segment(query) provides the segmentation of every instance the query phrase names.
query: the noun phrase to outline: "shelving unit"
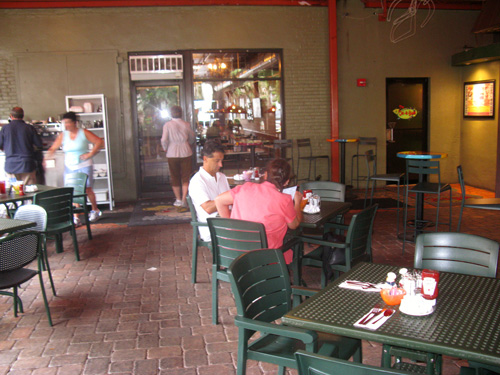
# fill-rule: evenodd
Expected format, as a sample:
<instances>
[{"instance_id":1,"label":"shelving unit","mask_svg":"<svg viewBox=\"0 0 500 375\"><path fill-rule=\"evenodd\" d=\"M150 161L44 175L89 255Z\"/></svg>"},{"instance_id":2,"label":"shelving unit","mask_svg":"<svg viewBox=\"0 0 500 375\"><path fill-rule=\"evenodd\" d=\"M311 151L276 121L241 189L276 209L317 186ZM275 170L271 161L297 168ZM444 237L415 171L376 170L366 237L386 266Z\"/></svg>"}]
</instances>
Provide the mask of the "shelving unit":
<instances>
[{"instance_id":1,"label":"shelving unit","mask_svg":"<svg viewBox=\"0 0 500 375\"><path fill-rule=\"evenodd\" d=\"M96 94L94 95L72 95L66 96L66 110L76 112L78 117L79 127L84 128L91 131L104 140L104 148L99 151L93 158L93 164L94 180L93 189L96 195L97 204L108 204L111 211L114 206L114 200L111 163L109 141L109 134L106 99L103 94Z\"/></svg>"}]
</instances>

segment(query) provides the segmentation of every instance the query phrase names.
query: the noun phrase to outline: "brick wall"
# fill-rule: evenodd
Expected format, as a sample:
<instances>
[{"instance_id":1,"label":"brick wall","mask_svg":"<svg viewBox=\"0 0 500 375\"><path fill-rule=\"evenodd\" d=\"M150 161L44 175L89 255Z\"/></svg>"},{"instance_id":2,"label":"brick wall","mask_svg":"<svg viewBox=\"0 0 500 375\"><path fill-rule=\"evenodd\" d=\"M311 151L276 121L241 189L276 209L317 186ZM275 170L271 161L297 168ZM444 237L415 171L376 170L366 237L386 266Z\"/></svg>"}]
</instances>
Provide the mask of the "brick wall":
<instances>
[{"instance_id":1,"label":"brick wall","mask_svg":"<svg viewBox=\"0 0 500 375\"><path fill-rule=\"evenodd\" d=\"M17 105L17 96L15 75L14 60L8 57L0 56L0 120L4 120L8 119L10 112L11 108Z\"/></svg>"}]
</instances>

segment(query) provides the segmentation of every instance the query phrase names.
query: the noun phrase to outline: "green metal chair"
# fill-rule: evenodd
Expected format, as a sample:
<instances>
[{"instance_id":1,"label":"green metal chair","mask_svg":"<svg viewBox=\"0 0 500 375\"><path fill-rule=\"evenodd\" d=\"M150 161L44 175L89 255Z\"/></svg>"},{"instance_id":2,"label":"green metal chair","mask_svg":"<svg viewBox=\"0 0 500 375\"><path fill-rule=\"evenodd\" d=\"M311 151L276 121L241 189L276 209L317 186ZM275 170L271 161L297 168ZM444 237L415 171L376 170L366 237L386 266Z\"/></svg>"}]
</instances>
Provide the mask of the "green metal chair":
<instances>
[{"instance_id":1,"label":"green metal chair","mask_svg":"<svg viewBox=\"0 0 500 375\"><path fill-rule=\"evenodd\" d=\"M333 223L329 223L325 224L325 230L333 230L346 232L344 242L332 242L308 236L300 236L302 242L321 245L306 255L302 255L304 251L299 251L298 259L294 264L294 284L298 286L301 281L301 267L306 266L323 267L323 247L334 247L344 249L346 262L342 264L331 265L334 277L337 278L341 272L345 272L349 270L356 264L361 261L367 261L371 262L372 258L371 247L371 243L374 219L379 205L375 204L354 215L348 225ZM322 272L321 281L321 286L325 287L328 280L324 272Z\"/></svg>"},{"instance_id":2,"label":"green metal chair","mask_svg":"<svg viewBox=\"0 0 500 375\"><path fill-rule=\"evenodd\" d=\"M300 160L309 161L308 174L306 181L311 181L311 173L313 162L314 164L314 179L318 178L317 177L316 172L316 164L318 159L327 161L328 175L328 182L331 178L330 177L331 170L330 165L330 155L313 155L311 143L309 137L304 139L297 139L297 149L298 153L297 166L297 174L296 172L297 181L305 179L299 179L300 164Z\"/></svg>"},{"instance_id":3,"label":"green metal chair","mask_svg":"<svg viewBox=\"0 0 500 375\"><path fill-rule=\"evenodd\" d=\"M264 225L261 223L241 220L220 218L208 218L208 224L211 236L213 261L212 264L212 316L213 324L218 324L218 284L219 280L229 282L229 277L227 273L227 269L230 265L232 261L244 252L257 249L267 248L267 237Z\"/></svg>"},{"instance_id":4,"label":"green metal chair","mask_svg":"<svg viewBox=\"0 0 500 375\"><path fill-rule=\"evenodd\" d=\"M487 198L471 199L465 200L465 185L463 175L462 166L458 165L457 170L461 191L462 198L458 224L457 228L457 232L460 232L461 223L462 221L463 209L466 208L484 209L489 210L496 210L500 209L500 198Z\"/></svg>"},{"instance_id":5,"label":"green metal chair","mask_svg":"<svg viewBox=\"0 0 500 375\"><path fill-rule=\"evenodd\" d=\"M23 205L18 208L14 216L14 219L31 221L37 224L33 227L19 231L19 232L26 231L34 231L38 232L42 234L43 244L42 249L43 261L42 265L45 270L47 270L52 290L54 295L56 295L55 287L51 273L48 257L46 250L45 238L43 235L45 232L47 225L47 213L43 207L33 204Z\"/></svg>"},{"instance_id":6,"label":"green metal chair","mask_svg":"<svg viewBox=\"0 0 500 375\"><path fill-rule=\"evenodd\" d=\"M497 269L499 248L498 242L480 236L451 232L424 233L417 237L416 241L414 261L414 267L420 269L431 269L440 271L495 278ZM392 365L392 357L395 357L395 367L413 372L426 373L430 375L441 373L442 356L441 355L391 346L386 344L383 348L382 367L388 367ZM421 361L426 363L426 367L411 363L403 363L401 358L408 358L414 361Z\"/></svg>"},{"instance_id":7,"label":"green metal chair","mask_svg":"<svg viewBox=\"0 0 500 375\"><path fill-rule=\"evenodd\" d=\"M391 182L397 184L397 230L396 232L399 236L400 218L400 190L401 180L404 176L404 173L377 174L377 156L372 150L368 150L365 154L366 158L366 165L368 173L366 183L366 189L365 194L364 207L366 207L367 200L368 196L368 192L370 183L372 183L372 185L369 205L372 206L374 192L377 181Z\"/></svg>"},{"instance_id":8,"label":"green metal chair","mask_svg":"<svg viewBox=\"0 0 500 375\"><path fill-rule=\"evenodd\" d=\"M321 200L328 201L345 202L345 198L346 186L340 183L328 181L312 181L303 183L299 186L301 191L308 190L312 190L313 194L320 196Z\"/></svg>"},{"instance_id":9,"label":"green metal chair","mask_svg":"<svg viewBox=\"0 0 500 375\"><path fill-rule=\"evenodd\" d=\"M407 372L390 369L381 368L363 364L325 356L320 354L311 353L303 350L298 350L295 355L298 365L298 371L299 375L337 375L341 374L348 375L399 375L408 374Z\"/></svg>"},{"instance_id":10,"label":"green metal chair","mask_svg":"<svg viewBox=\"0 0 500 375\"><path fill-rule=\"evenodd\" d=\"M79 205L73 207L73 213L78 214L83 213L85 218L85 222L87 230L88 239L91 240L92 238L87 201L86 187L88 178L87 174L78 172L79 173L72 173L65 175L65 181L64 183L65 187L73 187L74 190L73 195L73 204Z\"/></svg>"},{"instance_id":11,"label":"green metal chair","mask_svg":"<svg viewBox=\"0 0 500 375\"><path fill-rule=\"evenodd\" d=\"M18 287L23 283L38 275L42 294L49 324L52 326L51 316L46 295L42 276L43 262L43 258L40 241L40 233L36 232L23 231L0 238L0 290L13 288L13 292L5 291L1 291L0 294L12 296L14 300L14 316L17 317L18 312L24 313L22 302L18 294ZM37 270L30 269L25 267L35 260L37 261Z\"/></svg>"},{"instance_id":12,"label":"green metal chair","mask_svg":"<svg viewBox=\"0 0 500 375\"><path fill-rule=\"evenodd\" d=\"M287 267L281 250L273 249L265 249L248 252L240 256L231 263L227 272L234 295L237 308L237 315L235 319L235 324L238 328L238 345L237 374L242 375L246 373L246 360L255 360L274 364L279 366L278 374L284 374L286 368L298 368L294 356L295 351L299 349L306 349L314 352L318 351L326 355L334 355L346 359L352 356L355 361L362 362L361 341L357 339L346 338L334 335L320 334L313 331L272 323L278 320L292 308L292 293L298 293L302 295L313 295L315 291L297 288L292 291Z\"/></svg>"},{"instance_id":13,"label":"green metal chair","mask_svg":"<svg viewBox=\"0 0 500 375\"><path fill-rule=\"evenodd\" d=\"M196 211L191 198L188 194L186 199L190 210L191 216L191 223L190 223L193 228L192 253L192 269L191 282L196 284L197 272L197 265L198 251L198 247L203 246L207 247L211 250L211 242L202 240L199 234L198 228L202 226L206 227L209 225L205 222L199 222L197 216Z\"/></svg>"},{"instance_id":14,"label":"green metal chair","mask_svg":"<svg viewBox=\"0 0 500 375\"><path fill-rule=\"evenodd\" d=\"M360 175L360 170L359 163L361 158L367 158L366 152L360 149L361 146L366 151L366 147L373 148L372 152L376 158L377 152L377 137L359 137L358 139L356 153L352 155L351 164L351 185L355 186L353 185L356 180L356 188L359 189L359 181L367 181L369 177L369 168L366 170L365 175ZM356 165L356 177L354 174L354 165Z\"/></svg>"},{"instance_id":15,"label":"green metal chair","mask_svg":"<svg viewBox=\"0 0 500 375\"><path fill-rule=\"evenodd\" d=\"M45 234L47 237L54 236L56 240L56 251L59 253L63 251L62 238L62 234L69 231L72 237L76 260L80 261L79 251L75 227L73 221L73 187L65 187L42 192L40 192L34 195L34 204L40 205L42 207L47 211L48 219L47 228Z\"/></svg>"},{"instance_id":16,"label":"green metal chair","mask_svg":"<svg viewBox=\"0 0 500 375\"><path fill-rule=\"evenodd\" d=\"M441 194L449 190L449 222L444 224L448 224L449 228L451 232L452 213L452 190L450 184L441 184L440 171L440 162L435 160L418 160L406 159L406 181L410 181L409 174L418 174L418 183L410 189L407 183L405 193L404 229L403 236L403 254L405 249L407 227L408 197L409 193L424 194L433 194L437 195L437 204L435 224L435 232L437 232L439 223L440 200ZM414 226L414 237L417 237L418 231L422 231L424 230L422 225L428 223L427 221L417 218L417 209L415 209ZM425 180L432 175L437 176L438 182L429 182Z\"/></svg>"}]
</instances>

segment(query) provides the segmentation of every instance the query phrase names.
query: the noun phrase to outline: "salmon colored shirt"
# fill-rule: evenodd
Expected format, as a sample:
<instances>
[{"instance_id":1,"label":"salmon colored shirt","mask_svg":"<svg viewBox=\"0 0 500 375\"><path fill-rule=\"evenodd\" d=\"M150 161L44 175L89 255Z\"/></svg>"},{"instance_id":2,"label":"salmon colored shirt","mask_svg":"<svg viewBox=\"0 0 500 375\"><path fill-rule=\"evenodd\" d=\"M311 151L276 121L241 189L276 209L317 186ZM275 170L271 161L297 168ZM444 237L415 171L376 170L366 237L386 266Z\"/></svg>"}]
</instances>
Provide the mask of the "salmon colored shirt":
<instances>
[{"instance_id":1,"label":"salmon colored shirt","mask_svg":"<svg viewBox=\"0 0 500 375\"><path fill-rule=\"evenodd\" d=\"M240 185L230 190L234 200L230 218L259 222L265 226L269 248L278 248L282 246L284 238L288 228L287 224L293 222L296 216L292 198L289 194L285 194L278 191L274 185L267 181L260 184L248 182L243 185ZM284 255L287 264L291 263L293 256L292 251L287 251Z\"/></svg>"}]
</instances>

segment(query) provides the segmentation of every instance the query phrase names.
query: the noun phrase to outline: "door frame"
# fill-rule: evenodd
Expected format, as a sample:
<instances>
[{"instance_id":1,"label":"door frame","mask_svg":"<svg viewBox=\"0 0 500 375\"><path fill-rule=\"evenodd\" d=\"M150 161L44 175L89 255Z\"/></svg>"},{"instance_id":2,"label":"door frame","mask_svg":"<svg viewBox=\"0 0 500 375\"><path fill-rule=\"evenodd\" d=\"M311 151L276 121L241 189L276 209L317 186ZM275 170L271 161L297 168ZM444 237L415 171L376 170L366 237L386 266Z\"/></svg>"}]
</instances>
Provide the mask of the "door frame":
<instances>
[{"instance_id":1,"label":"door frame","mask_svg":"<svg viewBox=\"0 0 500 375\"><path fill-rule=\"evenodd\" d=\"M389 84L394 83L417 84L423 84L422 101L422 125L423 133L422 139L424 143L421 151L429 151L430 138L429 119L429 89L430 79L427 77L386 77L385 84L386 104L385 108L386 112L386 116L385 125L387 130L390 121L388 113L388 88ZM388 143L386 142L385 152L386 150L386 173L390 173L388 166L389 159L387 151L387 147ZM418 151L416 150L400 150L403 151Z\"/></svg>"},{"instance_id":2,"label":"door frame","mask_svg":"<svg viewBox=\"0 0 500 375\"><path fill-rule=\"evenodd\" d=\"M162 193L152 192L144 192L142 186L142 175L140 155L140 149L138 133L139 131L137 107L137 87L164 86L179 86L179 98L180 102L179 104L183 110L184 117L189 117L186 113L186 87L186 82L180 78L176 80L155 80L131 81L130 82L132 117L132 124L134 143L134 155L136 170L136 183L138 198L151 198L166 197L167 192Z\"/></svg>"}]
</instances>

